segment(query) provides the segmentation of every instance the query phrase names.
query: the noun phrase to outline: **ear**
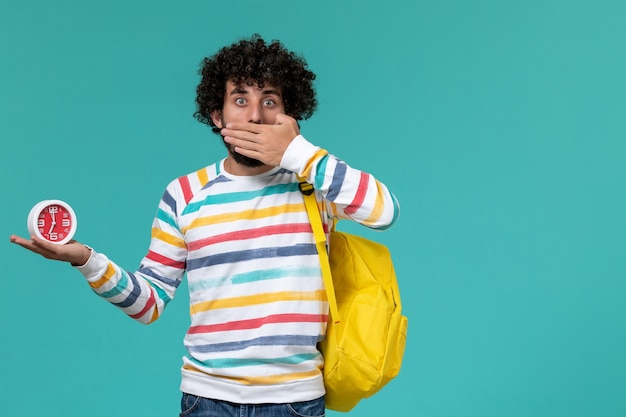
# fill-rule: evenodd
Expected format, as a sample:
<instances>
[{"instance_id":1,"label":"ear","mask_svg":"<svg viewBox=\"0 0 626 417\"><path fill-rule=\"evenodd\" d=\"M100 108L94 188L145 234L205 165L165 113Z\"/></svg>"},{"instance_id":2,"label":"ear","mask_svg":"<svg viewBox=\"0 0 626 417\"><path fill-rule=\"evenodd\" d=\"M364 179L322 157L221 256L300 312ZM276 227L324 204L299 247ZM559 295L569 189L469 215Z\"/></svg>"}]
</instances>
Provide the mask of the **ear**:
<instances>
[{"instance_id":1,"label":"ear","mask_svg":"<svg viewBox=\"0 0 626 417\"><path fill-rule=\"evenodd\" d=\"M221 129L222 128L225 126L222 126L222 111L220 110L215 110L210 113L210 115L212 120L215 125L216 126Z\"/></svg>"}]
</instances>

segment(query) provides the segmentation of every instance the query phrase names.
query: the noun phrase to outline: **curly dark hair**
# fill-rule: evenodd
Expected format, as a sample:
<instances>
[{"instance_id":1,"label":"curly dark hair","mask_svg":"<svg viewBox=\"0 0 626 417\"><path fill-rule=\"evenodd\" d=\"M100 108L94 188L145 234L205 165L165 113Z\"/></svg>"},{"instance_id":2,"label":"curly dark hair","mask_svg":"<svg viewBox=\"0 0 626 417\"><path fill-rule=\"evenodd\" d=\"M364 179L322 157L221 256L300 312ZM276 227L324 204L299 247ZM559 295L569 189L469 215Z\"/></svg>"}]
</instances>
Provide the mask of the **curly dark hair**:
<instances>
[{"instance_id":1,"label":"curly dark hair","mask_svg":"<svg viewBox=\"0 0 626 417\"><path fill-rule=\"evenodd\" d=\"M293 52L287 51L280 41L274 40L268 44L259 34L255 34L249 39L243 39L219 50L215 55L203 59L200 71L201 81L197 88L197 110L194 114L195 118L202 123L210 125L213 131L217 133L221 130L216 127L211 118L211 112L223 109L227 80L236 84L249 83L255 83L262 88L266 83L281 89L286 113L297 120L307 119L313 115L317 106L316 94L313 87L313 82L316 78L315 74L307 69L308 65L304 59Z\"/></svg>"}]
</instances>

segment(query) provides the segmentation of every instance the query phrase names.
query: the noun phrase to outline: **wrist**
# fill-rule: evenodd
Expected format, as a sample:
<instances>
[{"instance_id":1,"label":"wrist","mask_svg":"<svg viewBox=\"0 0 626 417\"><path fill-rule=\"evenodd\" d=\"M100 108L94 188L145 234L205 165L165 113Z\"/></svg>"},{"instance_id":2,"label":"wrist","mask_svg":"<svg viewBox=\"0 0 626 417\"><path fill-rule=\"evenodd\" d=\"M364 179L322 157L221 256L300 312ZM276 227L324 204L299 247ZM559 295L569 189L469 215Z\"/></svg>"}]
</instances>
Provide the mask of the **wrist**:
<instances>
[{"instance_id":1,"label":"wrist","mask_svg":"<svg viewBox=\"0 0 626 417\"><path fill-rule=\"evenodd\" d=\"M76 259L71 261L71 265L75 267L81 267L85 265L89 260L92 254L92 249L89 247L85 245L81 245L82 247L79 255Z\"/></svg>"},{"instance_id":2,"label":"wrist","mask_svg":"<svg viewBox=\"0 0 626 417\"><path fill-rule=\"evenodd\" d=\"M291 142L283 154L280 164L281 167L289 170L297 174L302 174L305 169L316 156L320 152L327 153L317 146L309 142L301 135L297 135Z\"/></svg>"}]
</instances>

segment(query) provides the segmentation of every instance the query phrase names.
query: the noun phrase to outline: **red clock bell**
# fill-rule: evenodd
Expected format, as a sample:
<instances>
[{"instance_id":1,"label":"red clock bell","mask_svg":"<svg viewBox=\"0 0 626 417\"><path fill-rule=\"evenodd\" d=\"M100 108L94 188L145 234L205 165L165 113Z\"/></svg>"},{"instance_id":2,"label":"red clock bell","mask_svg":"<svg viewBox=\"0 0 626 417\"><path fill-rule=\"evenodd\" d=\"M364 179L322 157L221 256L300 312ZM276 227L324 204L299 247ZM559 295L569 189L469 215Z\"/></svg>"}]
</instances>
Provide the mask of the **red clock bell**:
<instances>
[{"instance_id":1,"label":"red clock bell","mask_svg":"<svg viewBox=\"0 0 626 417\"><path fill-rule=\"evenodd\" d=\"M65 202L60 200L45 200L35 204L31 210L28 217L28 230L31 236L36 236L51 243L58 244L64 244L70 241L76 232L77 224L76 216L71 206Z\"/></svg>"}]
</instances>

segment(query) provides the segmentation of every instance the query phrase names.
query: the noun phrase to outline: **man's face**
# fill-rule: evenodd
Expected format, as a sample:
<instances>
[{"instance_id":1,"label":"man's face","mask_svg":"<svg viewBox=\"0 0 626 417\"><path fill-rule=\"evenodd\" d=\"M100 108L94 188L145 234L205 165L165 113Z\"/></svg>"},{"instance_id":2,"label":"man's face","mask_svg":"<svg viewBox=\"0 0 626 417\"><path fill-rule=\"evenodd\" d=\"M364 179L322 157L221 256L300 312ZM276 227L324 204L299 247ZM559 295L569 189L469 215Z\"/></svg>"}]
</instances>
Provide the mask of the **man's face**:
<instances>
[{"instance_id":1,"label":"man's face","mask_svg":"<svg viewBox=\"0 0 626 417\"><path fill-rule=\"evenodd\" d=\"M284 113L285 111L281 90L266 83L262 89L255 83L248 85L246 83L238 85L228 80L226 87L223 109L220 111L215 111L210 114L213 121L218 128L224 128L228 122L246 122L262 124L274 124L278 113ZM228 144L224 142L228 150L229 154L236 162L249 167L257 167L263 165L263 163L255 159L250 158L234 152L232 145Z\"/></svg>"}]
</instances>

